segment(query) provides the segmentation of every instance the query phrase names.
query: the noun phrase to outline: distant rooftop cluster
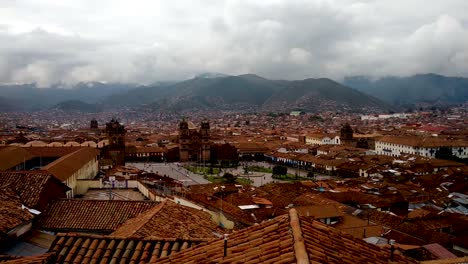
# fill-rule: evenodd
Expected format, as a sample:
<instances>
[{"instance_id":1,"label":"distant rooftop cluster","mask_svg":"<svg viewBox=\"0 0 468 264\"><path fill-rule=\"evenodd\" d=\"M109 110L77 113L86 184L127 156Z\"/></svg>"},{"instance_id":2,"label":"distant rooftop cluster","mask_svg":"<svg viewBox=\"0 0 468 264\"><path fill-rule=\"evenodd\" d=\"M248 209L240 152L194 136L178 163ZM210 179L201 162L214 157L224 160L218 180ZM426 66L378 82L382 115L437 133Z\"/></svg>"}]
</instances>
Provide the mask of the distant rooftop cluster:
<instances>
[{"instance_id":1,"label":"distant rooftop cluster","mask_svg":"<svg viewBox=\"0 0 468 264\"><path fill-rule=\"evenodd\" d=\"M383 118L362 119L359 114L340 114L332 112L312 113L293 112L279 115L267 113L226 113L210 116L197 113L184 118L175 117L169 122L160 117L150 122L109 117L105 119L97 116L68 127L41 125L25 126L4 122L0 130L0 261L12 262L66 263L76 261L87 263L400 263L467 263L468 185L468 133L467 112L459 107L446 113L420 112Z\"/></svg>"}]
</instances>

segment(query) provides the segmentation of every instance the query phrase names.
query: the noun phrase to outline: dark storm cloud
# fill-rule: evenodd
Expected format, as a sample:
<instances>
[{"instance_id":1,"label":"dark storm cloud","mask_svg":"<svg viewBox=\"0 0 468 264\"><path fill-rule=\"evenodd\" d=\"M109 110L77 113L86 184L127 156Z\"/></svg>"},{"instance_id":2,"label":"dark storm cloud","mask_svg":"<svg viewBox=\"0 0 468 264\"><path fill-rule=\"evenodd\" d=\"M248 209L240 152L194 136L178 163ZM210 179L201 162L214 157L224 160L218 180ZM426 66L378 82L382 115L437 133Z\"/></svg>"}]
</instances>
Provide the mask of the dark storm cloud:
<instances>
[{"instance_id":1,"label":"dark storm cloud","mask_svg":"<svg viewBox=\"0 0 468 264\"><path fill-rule=\"evenodd\" d=\"M18 1L1 1L0 11L0 82L38 82L42 87L57 82L70 83L93 80L148 83L159 80L187 78L197 73L209 71L231 74L256 73L265 77L291 79L313 77L328 77L339 79L343 76L361 74L376 76L389 75L406 75L429 72L468 77L468 13L468 2L461 0L438 1L429 5L423 0L369 1L340 0L290 1L142 1L111 0L91 1L22 0Z\"/></svg>"}]
</instances>

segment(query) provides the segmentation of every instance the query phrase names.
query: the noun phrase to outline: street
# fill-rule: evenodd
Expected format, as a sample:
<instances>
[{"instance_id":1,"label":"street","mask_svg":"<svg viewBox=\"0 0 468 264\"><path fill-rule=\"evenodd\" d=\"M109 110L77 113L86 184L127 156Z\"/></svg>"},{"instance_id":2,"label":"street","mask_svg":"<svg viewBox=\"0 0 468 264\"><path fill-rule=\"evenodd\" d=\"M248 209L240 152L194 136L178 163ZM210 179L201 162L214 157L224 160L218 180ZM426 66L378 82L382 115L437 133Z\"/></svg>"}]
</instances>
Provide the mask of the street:
<instances>
[{"instance_id":1,"label":"street","mask_svg":"<svg viewBox=\"0 0 468 264\"><path fill-rule=\"evenodd\" d=\"M191 185L211 183L208 180L204 179L202 175L195 174L187 170L177 163L147 163L126 163L127 166L132 166L137 168L148 172L155 173L162 176L167 176L179 181L185 186Z\"/></svg>"}]
</instances>

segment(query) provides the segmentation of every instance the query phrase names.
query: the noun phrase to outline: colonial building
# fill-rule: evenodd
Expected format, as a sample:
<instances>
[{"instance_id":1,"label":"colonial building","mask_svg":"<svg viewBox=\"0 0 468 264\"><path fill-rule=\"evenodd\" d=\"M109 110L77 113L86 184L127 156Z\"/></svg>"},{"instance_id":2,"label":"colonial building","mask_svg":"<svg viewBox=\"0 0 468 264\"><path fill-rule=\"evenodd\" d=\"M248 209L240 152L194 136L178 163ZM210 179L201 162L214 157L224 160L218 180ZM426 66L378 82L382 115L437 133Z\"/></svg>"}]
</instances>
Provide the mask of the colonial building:
<instances>
[{"instance_id":1,"label":"colonial building","mask_svg":"<svg viewBox=\"0 0 468 264\"><path fill-rule=\"evenodd\" d=\"M375 141L375 150L377 154L393 156L399 156L403 154L410 154L434 158L436 153L440 148L445 147L449 148L452 152L453 155L459 158L468 158L468 142L451 140L435 137L407 137L385 136Z\"/></svg>"},{"instance_id":2,"label":"colonial building","mask_svg":"<svg viewBox=\"0 0 468 264\"><path fill-rule=\"evenodd\" d=\"M180 122L179 127L179 153L180 161L187 161L208 162L210 159L210 126L209 122L205 121L201 122L200 128L198 131L193 123L184 119Z\"/></svg>"},{"instance_id":3,"label":"colonial building","mask_svg":"<svg viewBox=\"0 0 468 264\"><path fill-rule=\"evenodd\" d=\"M375 139L376 135L374 134L356 134L352 128L349 124L350 123L346 123L341 129L340 132L340 136L341 144L346 145L352 147L367 149L374 149L375 147Z\"/></svg>"},{"instance_id":4,"label":"colonial building","mask_svg":"<svg viewBox=\"0 0 468 264\"><path fill-rule=\"evenodd\" d=\"M100 151L94 148L87 147L83 147L54 161L41 169L46 171L70 188L66 195L68 198L72 198L77 192L77 181L81 179L93 179L98 173L99 165L98 167L99 153Z\"/></svg>"},{"instance_id":5,"label":"colonial building","mask_svg":"<svg viewBox=\"0 0 468 264\"><path fill-rule=\"evenodd\" d=\"M306 144L313 145L326 145L328 144L337 145L341 144L341 140L339 136L337 135L329 135L321 133L317 133L313 134L310 134L306 135L305 140L306 140Z\"/></svg>"}]
</instances>

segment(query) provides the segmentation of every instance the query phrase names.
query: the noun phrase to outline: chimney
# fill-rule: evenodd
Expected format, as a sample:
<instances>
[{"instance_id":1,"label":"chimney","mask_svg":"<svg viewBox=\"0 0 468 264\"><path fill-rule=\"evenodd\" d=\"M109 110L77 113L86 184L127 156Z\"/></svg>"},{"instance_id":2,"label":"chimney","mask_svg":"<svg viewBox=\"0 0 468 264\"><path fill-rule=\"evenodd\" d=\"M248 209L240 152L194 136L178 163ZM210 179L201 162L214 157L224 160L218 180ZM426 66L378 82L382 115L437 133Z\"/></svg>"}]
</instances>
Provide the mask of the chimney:
<instances>
[{"instance_id":1,"label":"chimney","mask_svg":"<svg viewBox=\"0 0 468 264\"><path fill-rule=\"evenodd\" d=\"M227 255L227 244L228 234L224 234L224 257L228 256Z\"/></svg>"}]
</instances>

